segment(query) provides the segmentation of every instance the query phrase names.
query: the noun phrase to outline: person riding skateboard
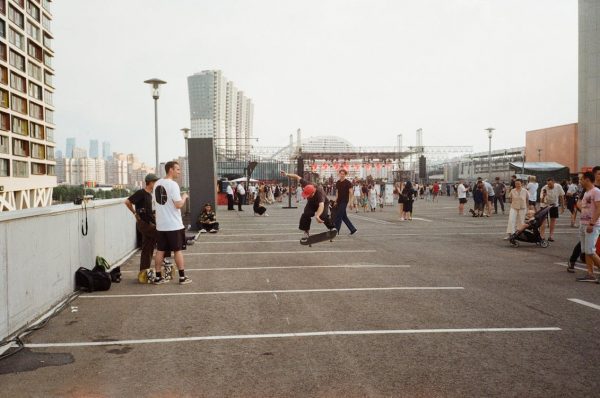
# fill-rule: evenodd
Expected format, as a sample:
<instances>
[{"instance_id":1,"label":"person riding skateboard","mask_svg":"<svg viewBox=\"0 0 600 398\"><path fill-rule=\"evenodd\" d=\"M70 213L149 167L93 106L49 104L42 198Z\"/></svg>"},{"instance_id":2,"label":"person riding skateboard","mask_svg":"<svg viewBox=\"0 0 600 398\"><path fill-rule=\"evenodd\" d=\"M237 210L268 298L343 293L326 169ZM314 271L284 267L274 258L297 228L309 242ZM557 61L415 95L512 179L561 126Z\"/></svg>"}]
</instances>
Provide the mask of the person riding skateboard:
<instances>
[{"instance_id":1,"label":"person riding skateboard","mask_svg":"<svg viewBox=\"0 0 600 398\"><path fill-rule=\"evenodd\" d=\"M324 224L329 230L333 229L334 225L329 216L329 200L322 188L316 186L305 180L301 177L295 174L288 173L281 171L282 176L297 180L302 188L302 196L307 202L299 222L299 229L303 231L304 235L301 240L301 243L307 242L310 235L311 218L314 216L316 221L320 224Z\"/></svg>"}]
</instances>

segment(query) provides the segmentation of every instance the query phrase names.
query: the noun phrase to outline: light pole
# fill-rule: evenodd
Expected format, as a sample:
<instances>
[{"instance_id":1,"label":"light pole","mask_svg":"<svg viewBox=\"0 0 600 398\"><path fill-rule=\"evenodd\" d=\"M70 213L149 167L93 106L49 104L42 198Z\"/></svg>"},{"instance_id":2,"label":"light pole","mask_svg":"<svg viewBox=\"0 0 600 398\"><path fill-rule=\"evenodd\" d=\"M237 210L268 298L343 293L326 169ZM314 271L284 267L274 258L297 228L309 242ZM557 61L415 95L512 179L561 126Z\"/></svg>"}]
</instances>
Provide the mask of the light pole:
<instances>
[{"instance_id":1,"label":"light pole","mask_svg":"<svg viewBox=\"0 0 600 398\"><path fill-rule=\"evenodd\" d=\"M160 174L159 169L160 164L159 161L158 138L158 119L157 102L160 96L160 85L167 83L159 79L154 78L147 80L143 82L151 85L152 92L152 96L154 100L155 125L155 173Z\"/></svg>"},{"instance_id":2,"label":"light pole","mask_svg":"<svg viewBox=\"0 0 600 398\"><path fill-rule=\"evenodd\" d=\"M181 130L183 133L185 144L185 149L186 169L186 179L185 177L184 183L189 190L189 168L188 147L188 140L190 136L190 129L188 128L182 128Z\"/></svg>"},{"instance_id":3,"label":"light pole","mask_svg":"<svg viewBox=\"0 0 600 398\"><path fill-rule=\"evenodd\" d=\"M491 143L493 131L496 129L489 127L485 129L488 133L489 143L488 162L488 181L491 181Z\"/></svg>"}]
</instances>

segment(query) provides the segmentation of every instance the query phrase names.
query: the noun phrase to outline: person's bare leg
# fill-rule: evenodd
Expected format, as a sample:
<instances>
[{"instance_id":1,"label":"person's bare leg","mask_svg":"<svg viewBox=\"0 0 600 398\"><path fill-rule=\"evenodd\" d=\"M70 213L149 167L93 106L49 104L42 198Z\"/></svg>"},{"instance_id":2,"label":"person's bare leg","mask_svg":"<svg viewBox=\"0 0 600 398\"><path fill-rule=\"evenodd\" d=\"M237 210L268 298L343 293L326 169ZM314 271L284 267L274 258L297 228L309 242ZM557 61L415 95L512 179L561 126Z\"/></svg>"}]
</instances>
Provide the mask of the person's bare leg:
<instances>
[{"instance_id":1,"label":"person's bare leg","mask_svg":"<svg viewBox=\"0 0 600 398\"><path fill-rule=\"evenodd\" d=\"M540 234L543 239L545 239L545 233L546 225L546 221L544 221L540 227Z\"/></svg>"},{"instance_id":2,"label":"person's bare leg","mask_svg":"<svg viewBox=\"0 0 600 398\"><path fill-rule=\"evenodd\" d=\"M554 232L557 221L557 219L555 218L551 218L550 221L550 228L549 237L553 239Z\"/></svg>"},{"instance_id":3,"label":"person's bare leg","mask_svg":"<svg viewBox=\"0 0 600 398\"><path fill-rule=\"evenodd\" d=\"M155 271L157 272L161 272L162 263L163 263L165 251L156 251L155 260Z\"/></svg>"},{"instance_id":4,"label":"person's bare leg","mask_svg":"<svg viewBox=\"0 0 600 398\"><path fill-rule=\"evenodd\" d=\"M178 269L179 270L183 270L185 269L184 262L183 251L177 251L174 253L174 257L176 265Z\"/></svg>"}]
</instances>

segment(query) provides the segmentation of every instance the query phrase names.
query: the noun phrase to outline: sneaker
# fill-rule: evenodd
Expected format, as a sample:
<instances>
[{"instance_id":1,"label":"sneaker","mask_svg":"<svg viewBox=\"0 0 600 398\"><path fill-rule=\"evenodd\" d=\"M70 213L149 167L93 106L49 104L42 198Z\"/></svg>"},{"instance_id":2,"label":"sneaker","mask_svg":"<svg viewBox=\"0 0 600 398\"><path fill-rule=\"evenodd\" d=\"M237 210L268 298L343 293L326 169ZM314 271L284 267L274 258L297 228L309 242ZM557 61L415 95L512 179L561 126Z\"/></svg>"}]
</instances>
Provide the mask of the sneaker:
<instances>
[{"instance_id":1,"label":"sneaker","mask_svg":"<svg viewBox=\"0 0 600 398\"><path fill-rule=\"evenodd\" d=\"M146 275L147 283L150 284L152 283L155 278L155 272L153 269L149 269L147 270L146 271Z\"/></svg>"},{"instance_id":2,"label":"sneaker","mask_svg":"<svg viewBox=\"0 0 600 398\"><path fill-rule=\"evenodd\" d=\"M165 278L161 277L156 277L153 281L152 283L155 285L163 284L168 282Z\"/></svg>"},{"instance_id":3,"label":"sneaker","mask_svg":"<svg viewBox=\"0 0 600 398\"><path fill-rule=\"evenodd\" d=\"M179 284L182 285L191 283L192 281L189 277L185 276L179 278Z\"/></svg>"},{"instance_id":4,"label":"sneaker","mask_svg":"<svg viewBox=\"0 0 600 398\"><path fill-rule=\"evenodd\" d=\"M212 229L208 232L212 233L216 233L218 231L216 229Z\"/></svg>"},{"instance_id":5,"label":"sneaker","mask_svg":"<svg viewBox=\"0 0 600 398\"><path fill-rule=\"evenodd\" d=\"M198 232L202 233L206 233L208 232L204 229L202 229Z\"/></svg>"},{"instance_id":6,"label":"sneaker","mask_svg":"<svg viewBox=\"0 0 600 398\"><path fill-rule=\"evenodd\" d=\"M309 235L308 233L305 233L303 237L301 238L300 242L302 243L306 243L308 241Z\"/></svg>"},{"instance_id":7,"label":"sneaker","mask_svg":"<svg viewBox=\"0 0 600 398\"><path fill-rule=\"evenodd\" d=\"M509 240L511 238L511 234L507 234L503 239L504 240Z\"/></svg>"},{"instance_id":8,"label":"sneaker","mask_svg":"<svg viewBox=\"0 0 600 398\"><path fill-rule=\"evenodd\" d=\"M355 230L350 232L349 235L354 235L357 231L357 229L355 229Z\"/></svg>"},{"instance_id":9,"label":"sneaker","mask_svg":"<svg viewBox=\"0 0 600 398\"><path fill-rule=\"evenodd\" d=\"M548 240L550 242L554 242L554 240L551 236Z\"/></svg>"},{"instance_id":10,"label":"sneaker","mask_svg":"<svg viewBox=\"0 0 600 398\"><path fill-rule=\"evenodd\" d=\"M598 279L593 276L591 276L586 274L585 276L576 278L576 281L579 282L588 282L599 283Z\"/></svg>"},{"instance_id":11,"label":"sneaker","mask_svg":"<svg viewBox=\"0 0 600 398\"><path fill-rule=\"evenodd\" d=\"M568 263L567 272L572 273L576 272L575 271L575 262L573 262L569 260Z\"/></svg>"}]
</instances>

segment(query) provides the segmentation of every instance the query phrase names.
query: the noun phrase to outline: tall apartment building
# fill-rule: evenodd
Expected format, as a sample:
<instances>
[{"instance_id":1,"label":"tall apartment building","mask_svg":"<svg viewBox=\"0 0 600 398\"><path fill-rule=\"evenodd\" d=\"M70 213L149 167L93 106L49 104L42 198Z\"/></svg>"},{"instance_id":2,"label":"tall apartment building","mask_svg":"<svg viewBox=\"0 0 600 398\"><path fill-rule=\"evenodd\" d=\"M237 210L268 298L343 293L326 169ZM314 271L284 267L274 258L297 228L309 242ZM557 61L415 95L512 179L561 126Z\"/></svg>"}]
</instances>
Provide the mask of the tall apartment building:
<instances>
[{"instance_id":1,"label":"tall apartment building","mask_svg":"<svg viewBox=\"0 0 600 398\"><path fill-rule=\"evenodd\" d=\"M87 158L88 156L87 151L83 148L77 147L73 147L72 151L72 155L71 158L79 159L82 158Z\"/></svg>"},{"instance_id":2,"label":"tall apartment building","mask_svg":"<svg viewBox=\"0 0 600 398\"><path fill-rule=\"evenodd\" d=\"M70 158L72 158L73 153L73 149L76 145L76 138L72 137L66 139L66 148L65 157Z\"/></svg>"},{"instance_id":3,"label":"tall apartment building","mask_svg":"<svg viewBox=\"0 0 600 398\"><path fill-rule=\"evenodd\" d=\"M89 149L89 157L91 158L95 158L99 157L99 144L98 140L94 139L95 140L90 140Z\"/></svg>"},{"instance_id":4,"label":"tall apartment building","mask_svg":"<svg viewBox=\"0 0 600 398\"><path fill-rule=\"evenodd\" d=\"M111 152L110 143L106 141L102 142L102 158L106 160L109 160L112 156L111 157Z\"/></svg>"},{"instance_id":5,"label":"tall apartment building","mask_svg":"<svg viewBox=\"0 0 600 398\"><path fill-rule=\"evenodd\" d=\"M113 159L107 160L102 159L105 163L106 175L105 182L109 185L128 185L129 181L129 171L128 164L126 160Z\"/></svg>"},{"instance_id":6,"label":"tall apartment building","mask_svg":"<svg viewBox=\"0 0 600 398\"><path fill-rule=\"evenodd\" d=\"M252 134L253 108L252 100L245 96L244 92L237 89L232 81L228 81L220 70L206 70L188 77L188 85L191 121L191 138L201 138L212 137L214 141L217 160L241 158L249 153Z\"/></svg>"},{"instance_id":7,"label":"tall apartment building","mask_svg":"<svg viewBox=\"0 0 600 398\"><path fill-rule=\"evenodd\" d=\"M71 158L69 159L64 159L65 182L70 185L81 185L85 183L100 184L106 184L106 165L104 159L94 158Z\"/></svg>"},{"instance_id":8,"label":"tall apartment building","mask_svg":"<svg viewBox=\"0 0 600 398\"><path fill-rule=\"evenodd\" d=\"M52 44L53 38L51 31L51 0L0 0L0 211L15 210L50 205L52 201L52 191L56 184L54 130L53 82L54 70L52 64L54 53Z\"/></svg>"}]
</instances>

